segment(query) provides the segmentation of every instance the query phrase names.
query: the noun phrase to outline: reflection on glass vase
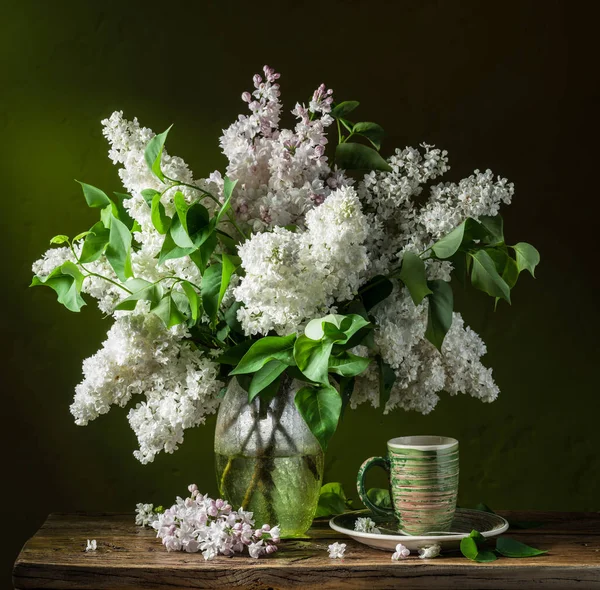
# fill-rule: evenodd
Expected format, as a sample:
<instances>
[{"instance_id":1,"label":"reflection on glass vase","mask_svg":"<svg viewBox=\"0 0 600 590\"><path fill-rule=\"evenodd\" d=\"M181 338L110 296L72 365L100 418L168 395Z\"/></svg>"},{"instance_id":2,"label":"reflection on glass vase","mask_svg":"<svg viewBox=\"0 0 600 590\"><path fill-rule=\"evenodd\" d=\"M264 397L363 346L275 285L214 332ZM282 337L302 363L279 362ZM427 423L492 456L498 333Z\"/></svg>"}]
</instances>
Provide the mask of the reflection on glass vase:
<instances>
[{"instance_id":1,"label":"reflection on glass vase","mask_svg":"<svg viewBox=\"0 0 600 590\"><path fill-rule=\"evenodd\" d=\"M279 391L271 400L266 402L258 397L248 404L248 393L240 387L236 378L232 379L219 409L215 434L216 469L220 494L236 509L240 507L253 512L256 524L281 525L282 536L303 535L310 526L316 510L323 474L324 456L319 444L296 409L294 402L295 394L302 385L284 375Z\"/></svg>"}]
</instances>

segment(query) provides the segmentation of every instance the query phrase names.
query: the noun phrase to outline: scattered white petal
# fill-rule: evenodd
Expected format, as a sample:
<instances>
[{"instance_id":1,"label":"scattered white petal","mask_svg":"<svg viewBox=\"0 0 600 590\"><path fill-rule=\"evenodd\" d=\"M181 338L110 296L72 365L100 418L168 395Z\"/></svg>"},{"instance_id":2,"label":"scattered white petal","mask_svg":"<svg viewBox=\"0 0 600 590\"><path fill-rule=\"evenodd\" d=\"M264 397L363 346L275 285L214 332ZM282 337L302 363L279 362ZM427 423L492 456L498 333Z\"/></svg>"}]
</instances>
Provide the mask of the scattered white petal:
<instances>
[{"instance_id":1,"label":"scattered white petal","mask_svg":"<svg viewBox=\"0 0 600 590\"><path fill-rule=\"evenodd\" d=\"M440 554L441 548L439 544L433 544L433 545L422 547L418 549L419 557L423 559L428 559L436 557Z\"/></svg>"},{"instance_id":2,"label":"scattered white petal","mask_svg":"<svg viewBox=\"0 0 600 590\"><path fill-rule=\"evenodd\" d=\"M336 542L328 546L329 555L330 559L343 558L346 549L346 545L347 544L343 543Z\"/></svg>"},{"instance_id":3,"label":"scattered white petal","mask_svg":"<svg viewBox=\"0 0 600 590\"><path fill-rule=\"evenodd\" d=\"M87 545L85 549L86 552L92 551L96 551L97 549L97 542L94 538L94 540L89 540L88 538L87 543Z\"/></svg>"},{"instance_id":4,"label":"scattered white petal","mask_svg":"<svg viewBox=\"0 0 600 590\"><path fill-rule=\"evenodd\" d=\"M391 559L394 561L398 561L398 560L407 558L410 554L410 550L405 546L403 544L399 543L400 544L397 544L395 552L392 555Z\"/></svg>"}]
</instances>

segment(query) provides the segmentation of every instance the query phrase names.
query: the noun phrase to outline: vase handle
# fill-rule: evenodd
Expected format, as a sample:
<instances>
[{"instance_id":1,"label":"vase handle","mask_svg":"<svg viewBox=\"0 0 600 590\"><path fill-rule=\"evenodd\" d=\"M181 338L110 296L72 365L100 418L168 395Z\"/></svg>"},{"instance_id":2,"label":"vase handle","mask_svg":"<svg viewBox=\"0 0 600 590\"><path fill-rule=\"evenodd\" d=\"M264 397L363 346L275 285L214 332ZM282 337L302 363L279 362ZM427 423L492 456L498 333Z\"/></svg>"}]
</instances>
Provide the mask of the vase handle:
<instances>
[{"instance_id":1,"label":"vase handle","mask_svg":"<svg viewBox=\"0 0 600 590\"><path fill-rule=\"evenodd\" d=\"M371 457L363 462L359 470L357 477L357 490L360 498L364 505L375 514L387 517L394 516L394 510L379 507L373 504L368 497L365 487L365 479L367 471L372 467L377 466L381 467L389 473L390 469L390 464L388 459L383 457Z\"/></svg>"}]
</instances>

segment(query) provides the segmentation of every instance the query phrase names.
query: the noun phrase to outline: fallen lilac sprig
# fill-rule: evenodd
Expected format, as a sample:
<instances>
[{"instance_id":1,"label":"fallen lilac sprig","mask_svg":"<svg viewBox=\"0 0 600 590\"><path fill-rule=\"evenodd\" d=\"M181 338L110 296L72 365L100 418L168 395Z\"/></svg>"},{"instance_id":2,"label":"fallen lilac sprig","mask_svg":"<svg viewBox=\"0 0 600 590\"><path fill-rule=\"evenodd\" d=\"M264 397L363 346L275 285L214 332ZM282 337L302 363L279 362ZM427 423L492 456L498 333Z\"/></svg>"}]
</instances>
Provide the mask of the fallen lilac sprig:
<instances>
[{"instance_id":1,"label":"fallen lilac sprig","mask_svg":"<svg viewBox=\"0 0 600 590\"><path fill-rule=\"evenodd\" d=\"M214 559L218 555L231 556L236 553L242 553L247 546L250 557L255 558L277 551L277 544L280 540L280 526L271 527L268 523L254 529L253 513L245 511L241 508L236 512L224 499L213 500L209 496L200 494L196 485L192 484L188 488L191 496L185 499L178 497L174 505L158 514L151 504L138 504L136 511L136 523L153 527L168 551L182 550L192 553L200 551L206 560Z\"/></svg>"}]
</instances>

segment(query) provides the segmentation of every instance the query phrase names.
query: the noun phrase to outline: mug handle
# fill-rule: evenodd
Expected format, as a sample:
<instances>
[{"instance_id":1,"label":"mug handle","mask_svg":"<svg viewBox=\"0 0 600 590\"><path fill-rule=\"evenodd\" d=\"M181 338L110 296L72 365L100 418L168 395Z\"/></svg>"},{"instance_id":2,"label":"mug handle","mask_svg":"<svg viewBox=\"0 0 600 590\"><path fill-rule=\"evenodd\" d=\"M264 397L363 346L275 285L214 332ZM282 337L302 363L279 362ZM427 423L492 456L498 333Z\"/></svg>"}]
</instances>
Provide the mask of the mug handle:
<instances>
[{"instance_id":1,"label":"mug handle","mask_svg":"<svg viewBox=\"0 0 600 590\"><path fill-rule=\"evenodd\" d=\"M387 517L394 516L394 509L381 508L373 504L368 497L365 488L365 477L368 470L372 467L377 466L381 467L389 473L390 471L390 464L388 459L383 457L371 457L363 462L359 470L357 477L357 490L360 498L364 505L375 514Z\"/></svg>"}]
</instances>

